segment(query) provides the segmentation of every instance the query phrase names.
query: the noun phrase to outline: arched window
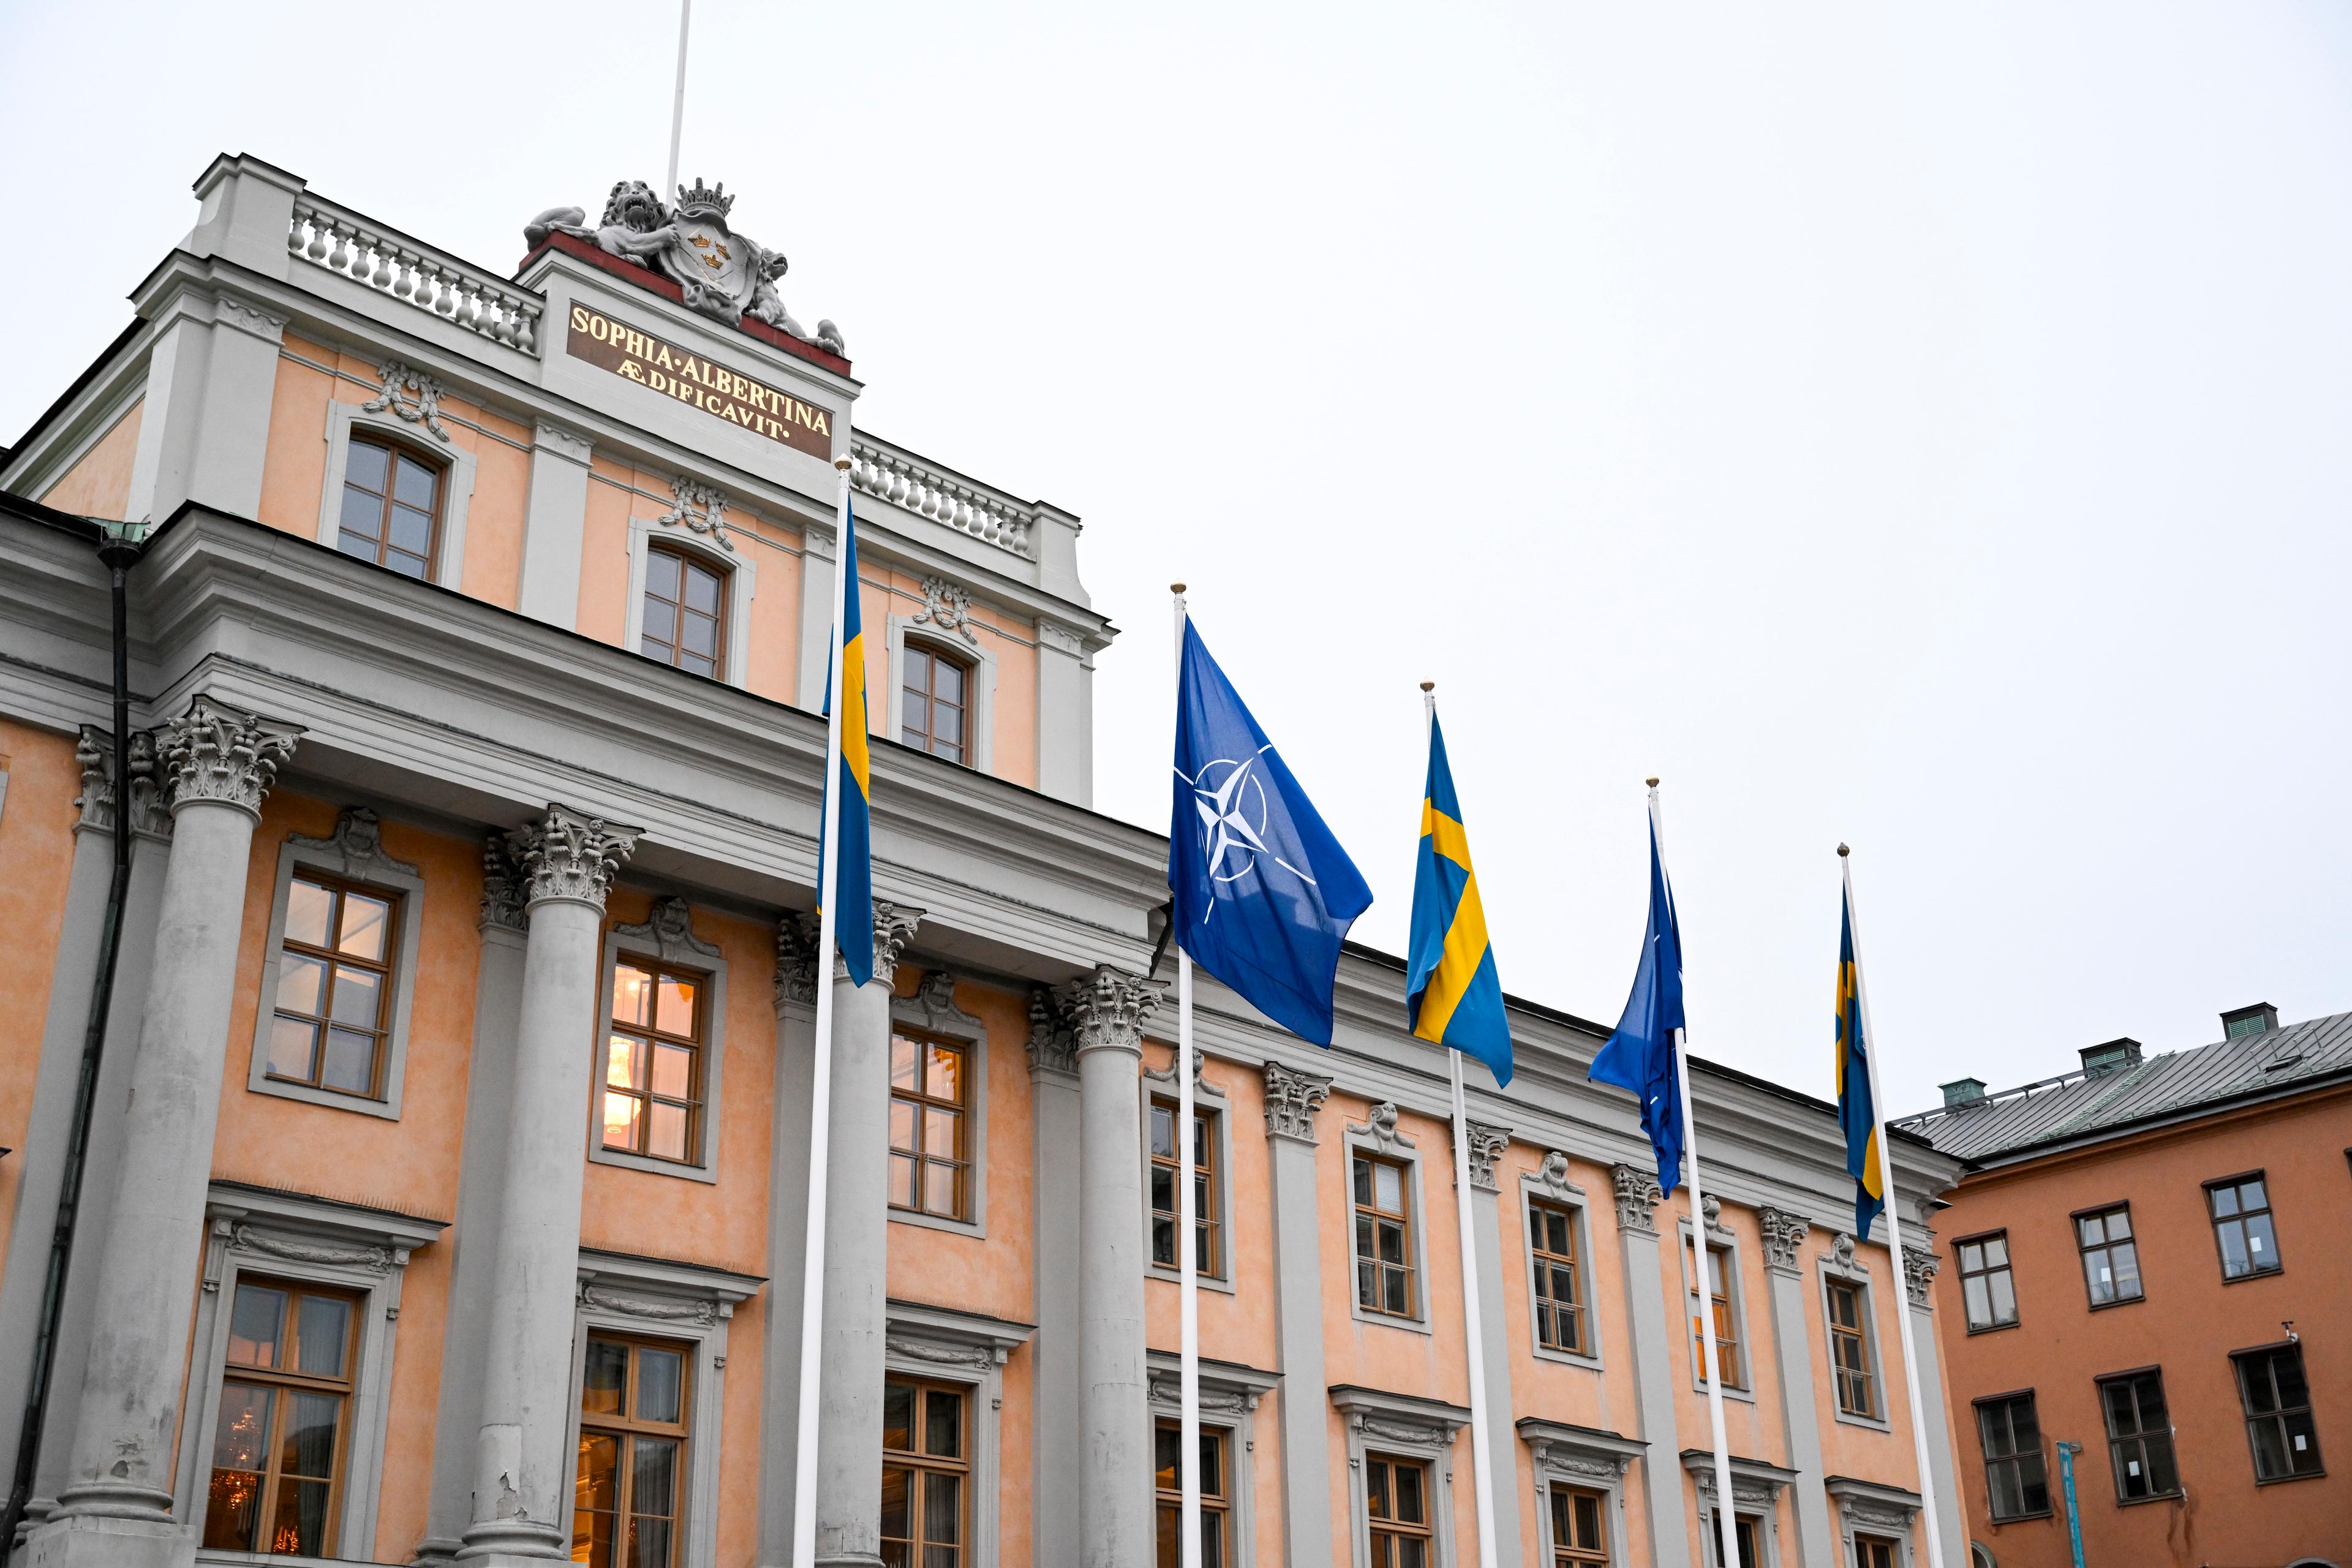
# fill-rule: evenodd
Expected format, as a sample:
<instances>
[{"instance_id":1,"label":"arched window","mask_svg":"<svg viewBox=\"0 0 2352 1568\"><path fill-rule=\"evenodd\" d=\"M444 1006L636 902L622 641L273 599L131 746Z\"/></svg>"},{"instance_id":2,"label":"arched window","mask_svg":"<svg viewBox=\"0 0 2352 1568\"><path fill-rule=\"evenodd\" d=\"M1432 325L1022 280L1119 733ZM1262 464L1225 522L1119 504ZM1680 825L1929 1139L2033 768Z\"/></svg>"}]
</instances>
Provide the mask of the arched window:
<instances>
[{"instance_id":1,"label":"arched window","mask_svg":"<svg viewBox=\"0 0 2352 1568\"><path fill-rule=\"evenodd\" d=\"M901 739L904 742L960 763L968 761L970 666L948 655L921 647L909 639L905 649Z\"/></svg>"},{"instance_id":2,"label":"arched window","mask_svg":"<svg viewBox=\"0 0 2352 1568\"><path fill-rule=\"evenodd\" d=\"M640 652L691 672L716 679L723 675L725 574L682 551L656 546L647 552Z\"/></svg>"},{"instance_id":3,"label":"arched window","mask_svg":"<svg viewBox=\"0 0 2352 1568\"><path fill-rule=\"evenodd\" d=\"M354 436L349 444L337 542L340 550L415 578L431 580L443 510L443 470L400 446Z\"/></svg>"}]
</instances>

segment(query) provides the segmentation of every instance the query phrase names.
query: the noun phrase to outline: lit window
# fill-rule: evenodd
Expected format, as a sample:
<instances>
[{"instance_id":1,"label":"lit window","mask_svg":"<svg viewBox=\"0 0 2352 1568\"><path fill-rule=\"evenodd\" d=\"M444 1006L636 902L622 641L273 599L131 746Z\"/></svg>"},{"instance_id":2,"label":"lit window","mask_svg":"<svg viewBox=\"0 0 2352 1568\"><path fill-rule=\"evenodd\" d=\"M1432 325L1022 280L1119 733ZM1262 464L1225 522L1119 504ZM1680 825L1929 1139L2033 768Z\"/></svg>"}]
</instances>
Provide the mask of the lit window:
<instances>
[{"instance_id":1,"label":"lit window","mask_svg":"<svg viewBox=\"0 0 2352 1568\"><path fill-rule=\"evenodd\" d=\"M625 957L615 964L604 1102L604 1148L682 1163L699 1159L703 1047L706 1027L705 977L645 960Z\"/></svg>"},{"instance_id":2,"label":"lit window","mask_svg":"<svg viewBox=\"0 0 2352 1568\"><path fill-rule=\"evenodd\" d=\"M893 1207L958 1220L969 1218L967 1129L968 1047L901 1031L891 1038L888 1203Z\"/></svg>"},{"instance_id":3,"label":"lit window","mask_svg":"<svg viewBox=\"0 0 2352 1568\"><path fill-rule=\"evenodd\" d=\"M1359 1153L1352 1159L1358 1306L1365 1311L1397 1317L1417 1317L1416 1293L1414 1289L1407 1172L1402 1164Z\"/></svg>"},{"instance_id":4,"label":"lit window","mask_svg":"<svg viewBox=\"0 0 2352 1568\"><path fill-rule=\"evenodd\" d=\"M1958 1243L1957 1250L1967 1324L1970 1331L2011 1326L2019 1321L2005 1231Z\"/></svg>"},{"instance_id":5,"label":"lit window","mask_svg":"<svg viewBox=\"0 0 2352 1568\"><path fill-rule=\"evenodd\" d=\"M1535 1286L1534 1303L1538 1343L1546 1348L1583 1353L1589 1351L1576 1251L1574 1215L1566 1208L1538 1203L1529 1206L1529 1237Z\"/></svg>"},{"instance_id":6,"label":"lit window","mask_svg":"<svg viewBox=\"0 0 2352 1568\"><path fill-rule=\"evenodd\" d=\"M664 662L714 679L722 674L724 574L677 551L656 548L647 552L640 652Z\"/></svg>"},{"instance_id":7,"label":"lit window","mask_svg":"<svg viewBox=\"0 0 2352 1568\"><path fill-rule=\"evenodd\" d=\"M1227 1484L1226 1437L1223 1432L1203 1426L1200 1432L1202 1568L1223 1568L1229 1560L1230 1495ZM1158 1568L1179 1568L1181 1554L1181 1479L1177 1468L1181 1447L1181 1427L1176 1424L1162 1422L1155 1428L1155 1501Z\"/></svg>"},{"instance_id":8,"label":"lit window","mask_svg":"<svg viewBox=\"0 0 2352 1568\"><path fill-rule=\"evenodd\" d=\"M2206 1190L2225 1279L2236 1279L2277 1270L2281 1268L2264 1178L2259 1173L2207 1185Z\"/></svg>"},{"instance_id":9,"label":"lit window","mask_svg":"<svg viewBox=\"0 0 2352 1568\"><path fill-rule=\"evenodd\" d=\"M967 761L969 667L945 655L908 643L904 652L905 679L902 692L902 742L959 763Z\"/></svg>"},{"instance_id":10,"label":"lit window","mask_svg":"<svg viewBox=\"0 0 2352 1568\"><path fill-rule=\"evenodd\" d=\"M1605 1528L1607 1500L1600 1493L1557 1486L1549 1489L1553 1568L1605 1568L1610 1560Z\"/></svg>"},{"instance_id":11,"label":"lit window","mask_svg":"<svg viewBox=\"0 0 2352 1568\"><path fill-rule=\"evenodd\" d=\"M1827 1301L1832 1351L1839 1409L1844 1414L1875 1420L1878 1416L1874 1379L1870 1369L1866 1323L1867 1303L1864 1289L1852 1281L1832 1279L1827 1283Z\"/></svg>"},{"instance_id":12,"label":"lit window","mask_svg":"<svg viewBox=\"0 0 2352 1568\"><path fill-rule=\"evenodd\" d=\"M2029 1392L1979 1402L1976 1408L1986 1467L1990 1510L1994 1521L2007 1521L2049 1514L2051 1502L2034 1394Z\"/></svg>"},{"instance_id":13,"label":"lit window","mask_svg":"<svg viewBox=\"0 0 2352 1568\"><path fill-rule=\"evenodd\" d=\"M596 1336L588 1340L583 1366L572 1560L596 1568L670 1568L676 1560L683 1503L689 1348L683 1345Z\"/></svg>"},{"instance_id":14,"label":"lit window","mask_svg":"<svg viewBox=\"0 0 2352 1568\"><path fill-rule=\"evenodd\" d=\"M887 1568L961 1568L965 1561L965 1494L971 1473L965 1431L966 1390L893 1378L885 1385L881 1517L881 1560Z\"/></svg>"},{"instance_id":15,"label":"lit window","mask_svg":"<svg viewBox=\"0 0 2352 1568\"><path fill-rule=\"evenodd\" d=\"M2233 1357L2254 1457L2257 1479L2266 1481L2321 1474L2323 1468L2299 1343L2240 1353Z\"/></svg>"},{"instance_id":16,"label":"lit window","mask_svg":"<svg viewBox=\"0 0 2352 1568\"><path fill-rule=\"evenodd\" d=\"M1174 1131L1178 1105L1155 1100L1150 1108L1150 1145L1151 1255L1154 1265L1173 1269L1177 1265L1178 1185L1181 1172ZM1195 1268L1201 1275L1223 1279L1216 1191L1213 1112L1196 1109L1194 1119L1194 1207L1197 1240Z\"/></svg>"},{"instance_id":17,"label":"lit window","mask_svg":"<svg viewBox=\"0 0 2352 1568\"><path fill-rule=\"evenodd\" d=\"M236 1289L215 1440L203 1545L236 1551L321 1557L330 1555L340 1501L353 1374L355 1300L349 1296L289 1284L241 1279Z\"/></svg>"},{"instance_id":18,"label":"lit window","mask_svg":"<svg viewBox=\"0 0 2352 1568\"><path fill-rule=\"evenodd\" d=\"M2074 1216L2089 1300L2094 1307L2140 1299L2143 1292L2127 1205Z\"/></svg>"},{"instance_id":19,"label":"lit window","mask_svg":"<svg viewBox=\"0 0 2352 1568\"><path fill-rule=\"evenodd\" d=\"M1374 1455L1364 1458L1371 1568L1430 1568L1433 1554L1427 1466L1420 1463Z\"/></svg>"},{"instance_id":20,"label":"lit window","mask_svg":"<svg viewBox=\"0 0 2352 1568\"><path fill-rule=\"evenodd\" d=\"M2178 1494L2179 1488L2168 1407L2159 1372L2147 1372L2103 1380L2099 1383L2118 1500L2125 1501Z\"/></svg>"},{"instance_id":21,"label":"lit window","mask_svg":"<svg viewBox=\"0 0 2352 1568\"><path fill-rule=\"evenodd\" d=\"M1693 1245L1685 1237L1685 1271L1689 1285L1694 1363L1696 1379L1704 1384L1706 1374L1704 1338L1711 1317L1716 1339L1718 1376L1724 1386L1745 1388L1744 1368L1730 1292L1731 1256L1729 1247L1711 1243L1707 1248L1706 1299L1702 1301L1698 1272L1695 1265Z\"/></svg>"},{"instance_id":22,"label":"lit window","mask_svg":"<svg viewBox=\"0 0 2352 1568\"><path fill-rule=\"evenodd\" d=\"M267 1069L269 1078L369 1099L381 1098L380 1080L393 994L393 933L398 905L397 895L359 888L299 870L289 884Z\"/></svg>"},{"instance_id":23,"label":"lit window","mask_svg":"<svg viewBox=\"0 0 2352 1568\"><path fill-rule=\"evenodd\" d=\"M441 471L399 447L355 438L349 443L337 543L339 550L418 579L429 579L440 516Z\"/></svg>"}]
</instances>

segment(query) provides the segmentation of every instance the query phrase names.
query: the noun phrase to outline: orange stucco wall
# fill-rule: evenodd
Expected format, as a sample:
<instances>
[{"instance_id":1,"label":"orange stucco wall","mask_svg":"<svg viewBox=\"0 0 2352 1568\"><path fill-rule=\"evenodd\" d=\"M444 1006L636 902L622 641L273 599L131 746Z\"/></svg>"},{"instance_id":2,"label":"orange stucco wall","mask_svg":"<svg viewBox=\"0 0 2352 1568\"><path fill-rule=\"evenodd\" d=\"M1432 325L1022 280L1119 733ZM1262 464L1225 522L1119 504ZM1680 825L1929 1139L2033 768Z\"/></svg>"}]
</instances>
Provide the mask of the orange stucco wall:
<instances>
[{"instance_id":1,"label":"orange stucco wall","mask_svg":"<svg viewBox=\"0 0 2352 1568\"><path fill-rule=\"evenodd\" d=\"M118 521L125 516L144 399L133 403L108 431L37 499L53 509L79 515Z\"/></svg>"},{"instance_id":2,"label":"orange stucco wall","mask_svg":"<svg viewBox=\"0 0 2352 1568\"><path fill-rule=\"evenodd\" d=\"M72 739L0 720L0 771L7 784L0 814L0 929L10 932L13 961L0 969L0 1017L11 1022L0 1034L0 1145L20 1152L0 1161L0 1259L5 1259L8 1229L15 1224L47 1224L55 1216L17 1214L18 1185L33 1131L27 1124L42 1047L43 1023L57 965L75 840L70 830L81 781Z\"/></svg>"}]
</instances>

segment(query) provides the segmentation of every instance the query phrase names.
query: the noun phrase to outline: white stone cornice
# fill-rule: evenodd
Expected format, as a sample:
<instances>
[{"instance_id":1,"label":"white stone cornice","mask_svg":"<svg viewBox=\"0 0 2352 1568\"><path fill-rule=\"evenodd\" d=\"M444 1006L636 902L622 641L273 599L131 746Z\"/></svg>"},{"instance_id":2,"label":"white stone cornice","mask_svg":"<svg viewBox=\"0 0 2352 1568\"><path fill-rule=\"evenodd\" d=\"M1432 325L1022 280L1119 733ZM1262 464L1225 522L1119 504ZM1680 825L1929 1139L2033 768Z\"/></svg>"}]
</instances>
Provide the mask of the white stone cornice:
<instances>
[{"instance_id":1,"label":"white stone cornice","mask_svg":"<svg viewBox=\"0 0 2352 1568\"><path fill-rule=\"evenodd\" d=\"M613 877L632 853L642 830L613 824L602 818L551 803L543 820L519 830L513 840L523 878L526 909L551 901L577 902L603 910Z\"/></svg>"},{"instance_id":2,"label":"white stone cornice","mask_svg":"<svg viewBox=\"0 0 2352 1568\"><path fill-rule=\"evenodd\" d=\"M301 729L237 710L201 693L193 699L186 711L167 724L158 750L173 814L192 804L209 802L235 806L258 819L259 808L281 764L291 755Z\"/></svg>"}]
</instances>

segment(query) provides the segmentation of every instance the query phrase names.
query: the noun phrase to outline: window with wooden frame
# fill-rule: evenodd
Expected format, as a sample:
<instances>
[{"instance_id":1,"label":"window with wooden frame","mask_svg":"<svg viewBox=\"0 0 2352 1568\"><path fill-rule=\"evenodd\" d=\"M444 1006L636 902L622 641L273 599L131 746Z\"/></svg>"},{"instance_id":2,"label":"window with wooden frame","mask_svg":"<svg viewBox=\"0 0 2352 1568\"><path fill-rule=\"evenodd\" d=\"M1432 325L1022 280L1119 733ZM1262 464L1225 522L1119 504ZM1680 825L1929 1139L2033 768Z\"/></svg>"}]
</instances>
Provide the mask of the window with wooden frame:
<instances>
[{"instance_id":1,"label":"window with wooden frame","mask_svg":"<svg viewBox=\"0 0 2352 1568\"><path fill-rule=\"evenodd\" d=\"M970 1046L901 1029L894 1032L890 1047L890 1077L888 1205L959 1221L970 1218L969 1142Z\"/></svg>"},{"instance_id":2,"label":"window with wooden frame","mask_svg":"<svg viewBox=\"0 0 2352 1568\"><path fill-rule=\"evenodd\" d=\"M1745 1389L1747 1384L1729 1282L1733 1271L1731 1248L1711 1242L1706 1249L1705 1300L1692 1240L1685 1237L1685 1272L1689 1289L1695 1376L1703 1384L1706 1377L1705 1338L1711 1320L1716 1339L1718 1375L1723 1385Z\"/></svg>"},{"instance_id":3,"label":"window with wooden frame","mask_svg":"<svg viewBox=\"0 0 2352 1568\"><path fill-rule=\"evenodd\" d=\"M2005 1230L1958 1242L1955 1248L1963 1296L1967 1327L1970 1331L2014 1326L2019 1319Z\"/></svg>"},{"instance_id":4,"label":"window with wooden frame","mask_svg":"<svg viewBox=\"0 0 2352 1568\"><path fill-rule=\"evenodd\" d=\"M1576 1217L1572 1211L1559 1205L1531 1201L1528 1206L1528 1236L1534 1279L1534 1312L1538 1343L1544 1348L1584 1354L1591 1353L1576 1246Z\"/></svg>"},{"instance_id":5,"label":"window with wooden frame","mask_svg":"<svg viewBox=\"0 0 2352 1568\"><path fill-rule=\"evenodd\" d=\"M1989 1510L1994 1521L2002 1521L2043 1516L2051 1512L2051 1500L2034 1393L2027 1392L1977 1401L1976 1407L1981 1445L1986 1467Z\"/></svg>"},{"instance_id":6,"label":"window with wooden frame","mask_svg":"<svg viewBox=\"0 0 2352 1568\"><path fill-rule=\"evenodd\" d=\"M1610 1560L1606 1525L1609 1500L1599 1492L1555 1485L1549 1489L1551 1568L1605 1568Z\"/></svg>"},{"instance_id":7,"label":"window with wooden frame","mask_svg":"<svg viewBox=\"0 0 2352 1568\"><path fill-rule=\"evenodd\" d=\"M2280 1480L2323 1474L2324 1470L2299 1342L2236 1353L2232 1357L2250 1436L2258 1481Z\"/></svg>"},{"instance_id":8,"label":"window with wooden frame","mask_svg":"<svg viewBox=\"0 0 2352 1568\"><path fill-rule=\"evenodd\" d=\"M1180 1108L1176 1102L1154 1099L1150 1105L1150 1147L1151 1262L1171 1269L1180 1267L1176 1245L1181 1162L1174 1131ZM1223 1279L1214 1112L1196 1108L1194 1114L1194 1207L1196 1243L1195 1269L1205 1277Z\"/></svg>"},{"instance_id":9,"label":"window with wooden frame","mask_svg":"<svg viewBox=\"0 0 2352 1568\"><path fill-rule=\"evenodd\" d=\"M1858 1535L1855 1539L1855 1568L1900 1568L1902 1559L1898 1544L1884 1538Z\"/></svg>"},{"instance_id":10,"label":"window with wooden frame","mask_svg":"<svg viewBox=\"0 0 2352 1568\"><path fill-rule=\"evenodd\" d=\"M595 1333L588 1339L583 1365L571 1560L595 1568L673 1568L677 1562L685 1499L691 1345Z\"/></svg>"},{"instance_id":11,"label":"window with wooden frame","mask_svg":"<svg viewBox=\"0 0 2352 1568\"><path fill-rule=\"evenodd\" d=\"M880 1552L885 1568L962 1568L967 1560L966 1509L971 1476L966 1416L971 1391L959 1386L924 1383L893 1376L885 1383Z\"/></svg>"},{"instance_id":12,"label":"window with wooden frame","mask_svg":"<svg viewBox=\"0 0 2352 1568\"><path fill-rule=\"evenodd\" d=\"M1205 1426L1200 1429L1201 1568L1224 1568L1231 1560L1231 1507L1225 1432ZM1181 1479L1178 1467L1182 1444L1179 1424L1162 1421L1155 1426L1155 1498L1157 1568L1180 1568L1181 1552Z\"/></svg>"},{"instance_id":13,"label":"window with wooden frame","mask_svg":"<svg viewBox=\"0 0 2352 1568\"><path fill-rule=\"evenodd\" d=\"M1734 1518L1734 1541L1738 1558L1738 1568L1761 1568L1759 1523L1754 1516L1736 1514ZM1713 1568L1722 1568L1721 1539L1717 1516L1709 1513L1704 1522L1704 1535L1706 1542L1705 1561Z\"/></svg>"},{"instance_id":14,"label":"window with wooden frame","mask_svg":"<svg viewBox=\"0 0 2352 1568\"><path fill-rule=\"evenodd\" d=\"M2098 1307L2142 1299L2142 1286L2127 1204L2076 1214L2074 1218L2090 1304Z\"/></svg>"},{"instance_id":15,"label":"window with wooden frame","mask_svg":"<svg viewBox=\"0 0 2352 1568\"><path fill-rule=\"evenodd\" d=\"M654 545L646 552L640 652L694 674L721 679L725 641L725 573L682 550Z\"/></svg>"},{"instance_id":16,"label":"window with wooden frame","mask_svg":"<svg viewBox=\"0 0 2352 1568\"><path fill-rule=\"evenodd\" d=\"M698 1163L700 1155L704 1055L709 1023L706 976L645 958L625 954L615 961L603 1110L603 1144L605 1149L684 1163Z\"/></svg>"},{"instance_id":17,"label":"window with wooden frame","mask_svg":"<svg viewBox=\"0 0 2352 1568\"><path fill-rule=\"evenodd\" d=\"M1369 1454L1364 1459L1370 1568L1432 1568L1434 1559L1433 1531L1428 1466L1423 1462Z\"/></svg>"},{"instance_id":18,"label":"window with wooden frame","mask_svg":"<svg viewBox=\"0 0 2352 1568\"><path fill-rule=\"evenodd\" d=\"M2206 1184L2205 1191L2225 1280L2233 1280L2280 1270L2281 1265L2263 1173L2256 1173Z\"/></svg>"},{"instance_id":19,"label":"window with wooden frame","mask_svg":"<svg viewBox=\"0 0 2352 1568\"><path fill-rule=\"evenodd\" d=\"M1832 1277L1825 1283L1832 1363L1839 1410L1843 1414L1873 1420L1880 1418L1871 1365L1867 1322L1867 1296L1862 1284Z\"/></svg>"},{"instance_id":20,"label":"window with wooden frame","mask_svg":"<svg viewBox=\"0 0 2352 1568\"><path fill-rule=\"evenodd\" d=\"M2117 1500L2124 1502L2179 1494L2179 1486L2168 1405L2159 1371L2152 1370L2102 1379L2098 1384L2109 1442Z\"/></svg>"},{"instance_id":21,"label":"window with wooden frame","mask_svg":"<svg viewBox=\"0 0 2352 1568\"><path fill-rule=\"evenodd\" d=\"M212 1458L203 1545L252 1552L321 1557L331 1555L341 1501L355 1370L358 1297L304 1285L241 1278L236 1289Z\"/></svg>"},{"instance_id":22,"label":"window with wooden frame","mask_svg":"<svg viewBox=\"0 0 2352 1568\"><path fill-rule=\"evenodd\" d=\"M382 1099L382 1078L394 996L398 895L299 868L289 887L266 1076L364 1099Z\"/></svg>"},{"instance_id":23,"label":"window with wooden frame","mask_svg":"<svg viewBox=\"0 0 2352 1568\"><path fill-rule=\"evenodd\" d=\"M344 486L336 542L339 550L417 579L431 579L441 522L444 468L394 443L355 436L348 443Z\"/></svg>"},{"instance_id":24,"label":"window with wooden frame","mask_svg":"<svg viewBox=\"0 0 2352 1568\"><path fill-rule=\"evenodd\" d=\"M1409 1172L1402 1163L1359 1152L1353 1156L1352 1173L1358 1306L1364 1311L1403 1318L1418 1317L1414 1276Z\"/></svg>"},{"instance_id":25,"label":"window with wooden frame","mask_svg":"<svg viewBox=\"0 0 2352 1568\"><path fill-rule=\"evenodd\" d=\"M958 763L967 762L970 747L968 733L971 665L908 640L903 651L901 740L906 743Z\"/></svg>"}]
</instances>

